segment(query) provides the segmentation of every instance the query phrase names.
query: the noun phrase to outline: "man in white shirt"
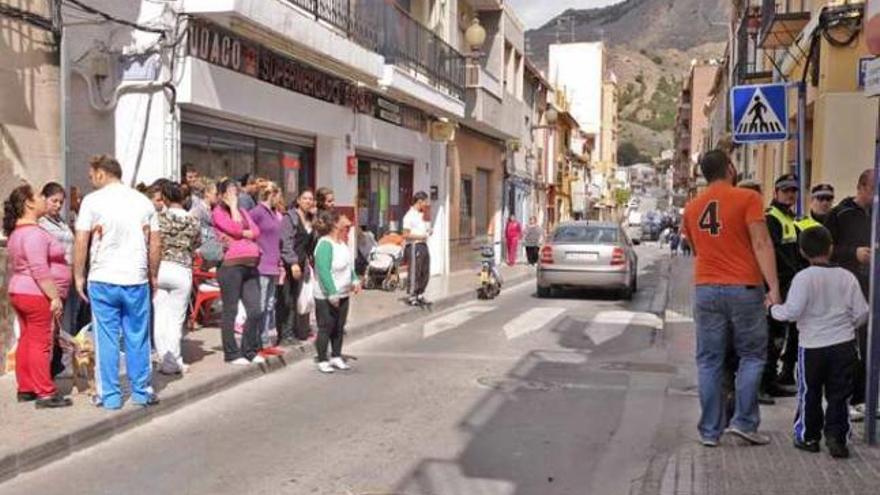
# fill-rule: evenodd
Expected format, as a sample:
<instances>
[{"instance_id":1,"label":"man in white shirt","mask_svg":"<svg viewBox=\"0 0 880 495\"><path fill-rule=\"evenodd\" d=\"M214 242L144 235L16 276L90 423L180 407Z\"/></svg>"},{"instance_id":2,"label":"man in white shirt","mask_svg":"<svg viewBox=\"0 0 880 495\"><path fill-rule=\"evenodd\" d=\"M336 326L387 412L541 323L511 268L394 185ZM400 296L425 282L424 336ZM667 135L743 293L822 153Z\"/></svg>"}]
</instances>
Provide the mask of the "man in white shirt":
<instances>
[{"instance_id":1,"label":"man in white shirt","mask_svg":"<svg viewBox=\"0 0 880 495\"><path fill-rule=\"evenodd\" d=\"M107 154L90 158L90 179L96 191L86 196L81 205L75 228L74 276L77 292L92 305L96 361L96 402L107 409L121 409L123 400L119 377L120 339L125 346L126 370L131 386L131 398L134 403L145 407L159 404L152 388L151 349L150 345L151 297L150 283L157 273L160 251L160 236L150 227L155 210L149 199L121 182L122 170L117 160ZM89 259L88 288L85 273L87 255Z\"/></svg>"},{"instance_id":2,"label":"man in white shirt","mask_svg":"<svg viewBox=\"0 0 880 495\"><path fill-rule=\"evenodd\" d=\"M403 236L406 240L407 244L405 252L405 258L410 264L410 291L409 304L414 305L426 304L424 293L427 287L430 276L430 256L427 241L432 232L429 222L425 220L425 213L430 205L427 193L420 191L413 196L412 206L403 219Z\"/></svg>"}]
</instances>

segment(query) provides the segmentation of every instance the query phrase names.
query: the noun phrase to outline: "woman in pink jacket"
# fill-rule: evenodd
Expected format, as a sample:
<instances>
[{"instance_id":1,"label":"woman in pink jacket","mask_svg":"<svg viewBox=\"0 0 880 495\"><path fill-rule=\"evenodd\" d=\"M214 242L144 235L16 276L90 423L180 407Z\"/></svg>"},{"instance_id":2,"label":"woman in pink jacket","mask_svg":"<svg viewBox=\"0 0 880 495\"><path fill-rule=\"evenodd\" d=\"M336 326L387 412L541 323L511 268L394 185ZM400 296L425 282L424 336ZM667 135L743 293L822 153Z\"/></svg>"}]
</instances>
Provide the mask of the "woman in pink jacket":
<instances>
[{"instance_id":1,"label":"woman in pink jacket","mask_svg":"<svg viewBox=\"0 0 880 495\"><path fill-rule=\"evenodd\" d=\"M4 204L3 231L8 237L9 274L8 289L10 301L17 315L21 329L16 355L16 374L19 402L36 401L36 408L54 408L71 406L71 400L58 395L50 370L55 324L61 318L65 298L70 284L71 270L65 256L66 248L38 224L40 217L47 213L46 199L29 185L23 185L14 189Z\"/></svg>"},{"instance_id":2,"label":"woman in pink jacket","mask_svg":"<svg viewBox=\"0 0 880 495\"><path fill-rule=\"evenodd\" d=\"M507 247L508 264L511 266L515 265L517 260L518 246L522 236L522 227L514 215L510 215L505 231L505 235Z\"/></svg>"},{"instance_id":3,"label":"woman in pink jacket","mask_svg":"<svg viewBox=\"0 0 880 495\"><path fill-rule=\"evenodd\" d=\"M260 230L247 211L239 207L239 186L234 180L226 179L218 184L218 192L221 196L221 201L213 208L212 217L217 236L225 247L225 254L217 275L220 286L223 310L221 328L222 340L225 362L235 365L264 364L266 359L258 355L260 344L260 325L262 321L260 298L259 272L258 267L261 255L259 246L254 242L260 235ZM243 303L246 313L246 320L240 348L236 343L234 326L239 302Z\"/></svg>"}]
</instances>

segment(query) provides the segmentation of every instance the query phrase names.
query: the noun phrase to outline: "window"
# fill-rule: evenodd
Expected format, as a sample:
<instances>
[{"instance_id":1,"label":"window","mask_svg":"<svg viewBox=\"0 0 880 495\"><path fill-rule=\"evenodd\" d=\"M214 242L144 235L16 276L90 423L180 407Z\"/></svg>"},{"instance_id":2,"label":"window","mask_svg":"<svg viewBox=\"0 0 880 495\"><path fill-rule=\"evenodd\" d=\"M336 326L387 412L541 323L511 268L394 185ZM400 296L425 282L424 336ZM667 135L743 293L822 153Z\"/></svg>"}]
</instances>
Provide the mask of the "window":
<instances>
[{"instance_id":1,"label":"window","mask_svg":"<svg viewBox=\"0 0 880 495\"><path fill-rule=\"evenodd\" d=\"M588 226L578 225L560 226L554 233L553 242L559 244L618 244L620 236L619 229L612 227Z\"/></svg>"},{"instance_id":2,"label":"window","mask_svg":"<svg viewBox=\"0 0 880 495\"><path fill-rule=\"evenodd\" d=\"M314 152L312 148L273 140L259 139L251 136L183 123L181 135L181 153L182 163L191 163L201 175L215 179L226 177L237 178L249 173L274 181L280 186L289 203L301 188L314 187Z\"/></svg>"},{"instance_id":3,"label":"window","mask_svg":"<svg viewBox=\"0 0 880 495\"><path fill-rule=\"evenodd\" d=\"M463 239L471 238L472 234L472 223L473 215L472 211L473 199L473 178L466 176L461 177L459 205L459 237Z\"/></svg>"}]
</instances>

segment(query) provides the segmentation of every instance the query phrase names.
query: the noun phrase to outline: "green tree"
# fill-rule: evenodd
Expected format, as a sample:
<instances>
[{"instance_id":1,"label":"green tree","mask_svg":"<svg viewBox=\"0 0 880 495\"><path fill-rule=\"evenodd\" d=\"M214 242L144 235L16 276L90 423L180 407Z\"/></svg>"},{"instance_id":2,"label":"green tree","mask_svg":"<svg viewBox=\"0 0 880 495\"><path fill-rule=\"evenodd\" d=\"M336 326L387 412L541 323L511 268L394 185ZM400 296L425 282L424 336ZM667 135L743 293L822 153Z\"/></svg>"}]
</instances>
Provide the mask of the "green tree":
<instances>
[{"instance_id":1,"label":"green tree","mask_svg":"<svg viewBox=\"0 0 880 495\"><path fill-rule=\"evenodd\" d=\"M629 141L623 141L618 148L618 155L619 163L624 166L629 166L637 163L650 162L651 158L641 152L635 144Z\"/></svg>"},{"instance_id":2,"label":"green tree","mask_svg":"<svg viewBox=\"0 0 880 495\"><path fill-rule=\"evenodd\" d=\"M631 191L629 189L625 189L619 188L621 189L615 189L614 193L615 195L615 202L618 207L622 207L627 205L632 195Z\"/></svg>"}]
</instances>

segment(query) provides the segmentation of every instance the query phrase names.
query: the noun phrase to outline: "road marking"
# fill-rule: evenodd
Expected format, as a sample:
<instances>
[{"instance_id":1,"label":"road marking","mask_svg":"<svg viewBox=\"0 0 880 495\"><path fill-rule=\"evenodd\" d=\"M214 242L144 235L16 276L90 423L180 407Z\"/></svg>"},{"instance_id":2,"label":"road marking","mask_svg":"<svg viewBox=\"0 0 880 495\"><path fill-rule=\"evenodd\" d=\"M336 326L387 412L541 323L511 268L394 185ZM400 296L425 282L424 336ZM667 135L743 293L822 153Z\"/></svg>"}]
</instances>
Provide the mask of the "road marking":
<instances>
[{"instance_id":1,"label":"road marking","mask_svg":"<svg viewBox=\"0 0 880 495\"><path fill-rule=\"evenodd\" d=\"M476 317L495 310L495 306L472 306L463 308L446 315L442 316L424 324L423 329L423 338L426 339L455 328Z\"/></svg>"},{"instance_id":2,"label":"road marking","mask_svg":"<svg viewBox=\"0 0 880 495\"><path fill-rule=\"evenodd\" d=\"M514 339L540 329L544 327L562 314L566 312L566 308L554 307L541 307L534 308L520 315L503 326L503 329L508 340Z\"/></svg>"},{"instance_id":3,"label":"road marking","mask_svg":"<svg viewBox=\"0 0 880 495\"><path fill-rule=\"evenodd\" d=\"M665 317L667 323L690 323L694 322L694 318L682 314L672 310L666 310Z\"/></svg>"},{"instance_id":4,"label":"road marking","mask_svg":"<svg viewBox=\"0 0 880 495\"><path fill-rule=\"evenodd\" d=\"M627 311L602 311L595 316L585 329L585 333L596 346L599 346L622 335L630 326L645 326L657 329L661 329L663 323L661 319L655 315L650 313Z\"/></svg>"}]
</instances>

